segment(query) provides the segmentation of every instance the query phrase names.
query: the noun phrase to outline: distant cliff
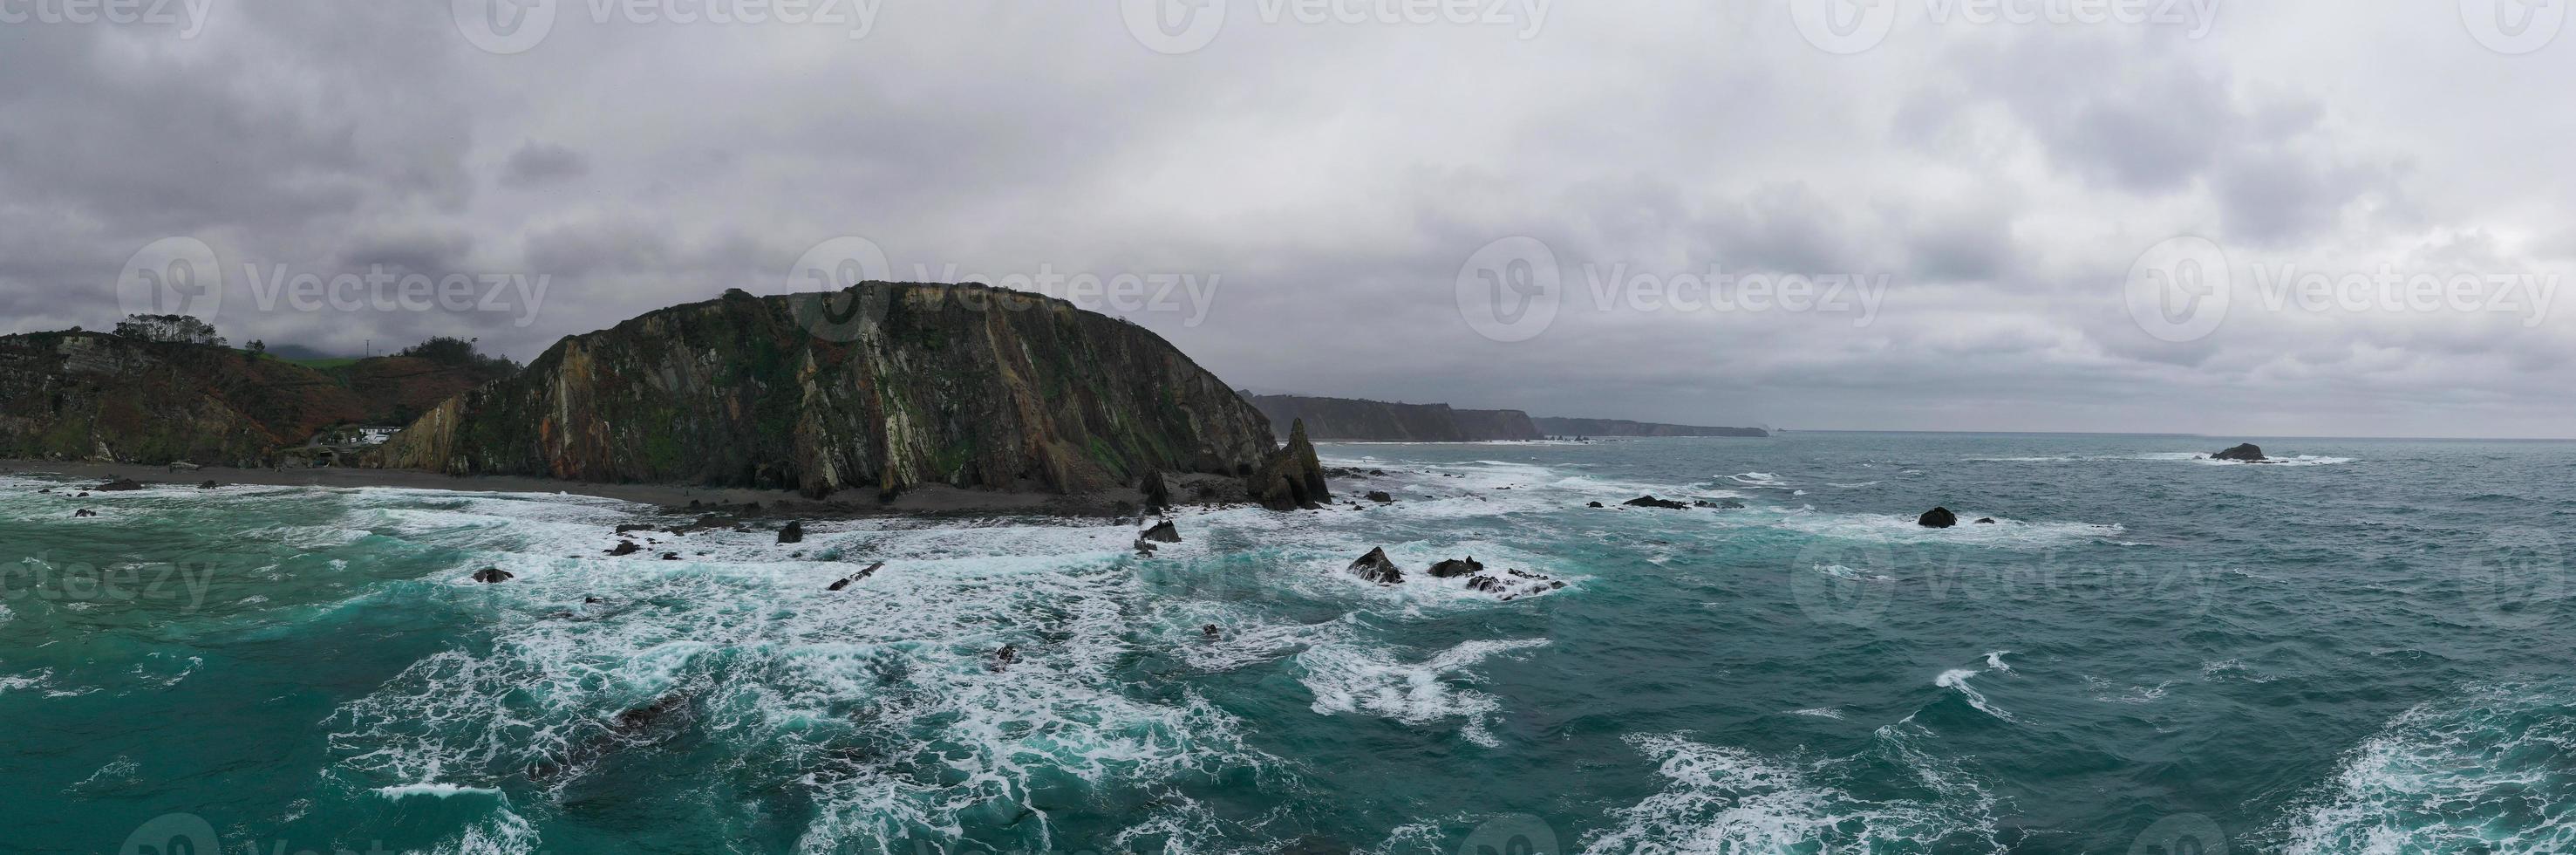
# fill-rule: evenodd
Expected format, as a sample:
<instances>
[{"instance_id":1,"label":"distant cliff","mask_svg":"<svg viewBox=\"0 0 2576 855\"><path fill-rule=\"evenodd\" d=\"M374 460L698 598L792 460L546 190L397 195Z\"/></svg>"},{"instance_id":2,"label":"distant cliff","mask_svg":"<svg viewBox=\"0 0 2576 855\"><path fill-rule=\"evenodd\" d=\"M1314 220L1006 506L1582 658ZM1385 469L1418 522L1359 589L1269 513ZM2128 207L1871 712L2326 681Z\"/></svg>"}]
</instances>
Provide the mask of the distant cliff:
<instances>
[{"instance_id":1,"label":"distant cliff","mask_svg":"<svg viewBox=\"0 0 2576 855\"><path fill-rule=\"evenodd\" d=\"M1408 404L1352 399L1276 395L1251 397L1251 401L1269 420L1273 431L1284 435L1293 423L1303 420L1312 438L1324 441L1451 442L1540 439L1542 435L1526 413L1514 410L1457 410L1445 404Z\"/></svg>"},{"instance_id":2,"label":"distant cliff","mask_svg":"<svg viewBox=\"0 0 2576 855\"><path fill-rule=\"evenodd\" d=\"M666 482L795 489L817 496L852 487L894 492L920 485L1083 491L1128 484L1155 472L1199 472L1295 483L1298 489L1321 493L1320 473L1298 460L1280 472L1269 425L1252 405L1151 331L1053 299L972 285L866 283L839 294L757 297L736 289L717 300L657 310L604 331L563 339L516 376L446 401L387 445L380 464L467 474L513 474L608 482Z\"/></svg>"},{"instance_id":3,"label":"distant cliff","mask_svg":"<svg viewBox=\"0 0 2576 855\"><path fill-rule=\"evenodd\" d=\"M217 346L155 342L90 332L49 332L0 337L0 458L91 460L153 464L184 461L206 464L263 465L280 449L298 445L333 425L398 423L446 396L479 383L482 375L420 360L369 358L322 372L280 359Z\"/></svg>"},{"instance_id":4,"label":"distant cliff","mask_svg":"<svg viewBox=\"0 0 2576 855\"><path fill-rule=\"evenodd\" d=\"M1612 436L1635 437L1768 437L1769 433L1761 428L1705 427L1648 423L1624 420L1542 417L1533 419L1538 429L1551 436L1584 436L1593 437Z\"/></svg>"}]
</instances>

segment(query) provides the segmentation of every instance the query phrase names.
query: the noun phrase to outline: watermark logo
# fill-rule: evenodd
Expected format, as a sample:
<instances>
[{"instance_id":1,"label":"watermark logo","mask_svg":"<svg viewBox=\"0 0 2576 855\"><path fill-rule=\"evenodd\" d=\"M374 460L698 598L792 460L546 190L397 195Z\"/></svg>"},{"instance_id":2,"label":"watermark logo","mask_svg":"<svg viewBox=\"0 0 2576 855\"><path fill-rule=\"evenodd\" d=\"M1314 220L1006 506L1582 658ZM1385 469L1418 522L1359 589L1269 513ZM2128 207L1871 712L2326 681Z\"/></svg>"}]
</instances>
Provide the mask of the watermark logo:
<instances>
[{"instance_id":1,"label":"watermark logo","mask_svg":"<svg viewBox=\"0 0 2576 855\"><path fill-rule=\"evenodd\" d=\"M2151 247L2136 260L2127 277L2125 291L2127 310L2142 331L2159 340L2176 343L2195 341L2214 333L2226 320L2233 300L2232 271L2222 247L2209 239L2189 235L2172 238Z\"/></svg>"},{"instance_id":2,"label":"watermark logo","mask_svg":"<svg viewBox=\"0 0 2576 855\"><path fill-rule=\"evenodd\" d=\"M1121 6L1127 28L1141 44L1159 53L1176 55L1194 52L1210 45L1223 29L1228 0L1122 0Z\"/></svg>"},{"instance_id":3,"label":"watermark logo","mask_svg":"<svg viewBox=\"0 0 2576 855\"><path fill-rule=\"evenodd\" d=\"M220 852L219 840L211 824L201 817L193 814L175 813L161 816L147 822L132 832L118 851L119 855L215 855Z\"/></svg>"},{"instance_id":4,"label":"watermark logo","mask_svg":"<svg viewBox=\"0 0 2576 855\"><path fill-rule=\"evenodd\" d=\"M883 247L863 237L845 236L824 241L805 252L788 271L787 284L791 297L791 312L799 324L815 337L838 343L854 342L873 330L892 291L883 288L861 289L859 283L891 281L891 266Z\"/></svg>"},{"instance_id":5,"label":"watermark logo","mask_svg":"<svg viewBox=\"0 0 2576 855\"><path fill-rule=\"evenodd\" d=\"M1564 851L1554 827L1538 817L1525 814L1506 814L1482 823L1467 836L1456 851L1456 855L1561 855Z\"/></svg>"},{"instance_id":6,"label":"watermark logo","mask_svg":"<svg viewBox=\"0 0 2576 855\"><path fill-rule=\"evenodd\" d=\"M1884 41L1893 29L1900 0L1791 0L1792 18L1801 35L1812 45L1829 53L1840 55L1850 55L1868 51Z\"/></svg>"},{"instance_id":7,"label":"watermark logo","mask_svg":"<svg viewBox=\"0 0 2576 855\"><path fill-rule=\"evenodd\" d=\"M2477 558L2461 569L2459 580L2467 604L2484 623L2503 629L2528 630L2562 622L2565 604L2576 589L2571 583L2564 542L2548 530L2526 527L2505 527L2493 531L2481 546Z\"/></svg>"},{"instance_id":8,"label":"watermark logo","mask_svg":"<svg viewBox=\"0 0 2576 855\"><path fill-rule=\"evenodd\" d=\"M2536 52L2550 45L2564 29L2572 0L2458 0L2463 23L2472 36L2489 50L2506 55L2521 55Z\"/></svg>"},{"instance_id":9,"label":"watermark logo","mask_svg":"<svg viewBox=\"0 0 2576 855\"><path fill-rule=\"evenodd\" d=\"M1524 342L1543 333L1553 324L1563 298L1564 285L1561 268L1551 247L1535 238L1520 236L1494 241L1472 254L1457 274L1455 295L1460 313L1471 328L1489 340L1506 343Z\"/></svg>"},{"instance_id":10,"label":"watermark logo","mask_svg":"<svg viewBox=\"0 0 2576 855\"><path fill-rule=\"evenodd\" d=\"M204 241L191 237L180 236L160 239L131 254L116 282L120 310L126 315L184 315L212 321L220 312L224 294L222 268L213 249Z\"/></svg>"},{"instance_id":11,"label":"watermark logo","mask_svg":"<svg viewBox=\"0 0 2576 855\"><path fill-rule=\"evenodd\" d=\"M1222 274L1179 272L1096 272L1059 269L1050 263L1041 263L1035 270L994 273L960 273L961 265L949 264L937 270L917 263L914 267L916 281L950 283L978 283L1015 292L1058 298L1089 311L1117 314L1164 313L1180 315L1183 327L1195 328L1201 325L1214 305L1216 292L1222 283Z\"/></svg>"},{"instance_id":12,"label":"watermark logo","mask_svg":"<svg viewBox=\"0 0 2576 855\"><path fill-rule=\"evenodd\" d=\"M2128 851L2129 855L2225 855L2229 851L2225 833L2213 820L2201 814L2183 814L2165 818L2153 824L2136 839Z\"/></svg>"},{"instance_id":13,"label":"watermark logo","mask_svg":"<svg viewBox=\"0 0 2576 855\"><path fill-rule=\"evenodd\" d=\"M513 55L533 49L547 37L555 23L558 0L451 0L451 13L460 33L476 48L497 55Z\"/></svg>"},{"instance_id":14,"label":"watermark logo","mask_svg":"<svg viewBox=\"0 0 2576 855\"><path fill-rule=\"evenodd\" d=\"M1789 568L1792 599L1810 619L1823 623L1861 627L1878 625L1893 601L1896 581L1882 574L1894 564L1891 550L1882 544L1814 538L1794 557Z\"/></svg>"},{"instance_id":15,"label":"watermark logo","mask_svg":"<svg viewBox=\"0 0 2576 855\"><path fill-rule=\"evenodd\" d=\"M215 0L0 0L0 25L24 25L71 26L94 25L171 27L177 29L177 37L185 41L202 34Z\"/></svg>"},{"instance_id":16,"label":"watermark logo","mask_svg":"<svg viewBox=\"0 0 2576 855\"><path fill-rule=\"evenodd\" d=\"M1534 39L1543 28L1554 0L1251 0L1261 25L1296 24L1310 26L1477 26L1510 30L1522 41ZM1173 55L1195 52L1209 46L1227 24L1229 0L1121 0L1121 13L1130 32L1141 44L1156 52Z\"/></svg>"}]
</instances>

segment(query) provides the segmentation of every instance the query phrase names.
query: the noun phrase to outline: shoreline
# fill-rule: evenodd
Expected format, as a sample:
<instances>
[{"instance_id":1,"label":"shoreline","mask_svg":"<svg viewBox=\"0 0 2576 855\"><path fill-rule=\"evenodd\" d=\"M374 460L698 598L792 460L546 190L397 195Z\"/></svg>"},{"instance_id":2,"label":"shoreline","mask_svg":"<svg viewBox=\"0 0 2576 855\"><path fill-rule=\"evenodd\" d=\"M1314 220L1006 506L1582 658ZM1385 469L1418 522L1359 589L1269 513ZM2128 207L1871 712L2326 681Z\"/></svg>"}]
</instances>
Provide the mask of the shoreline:
<instances>
[{"instance_id":1,"label":"shoreline","mask_svg":"<svg viewBox=\"0 0 2576 855\"><path fill-rule=\"evenodd\" d=\"M210 480L221 486L247 485L328 488L391 488L464 492L589 496L652 506L676 513L698 510L765 517L835 518L1007 514L1106 518L1140 515L1144 496L1132 487L1082 494L1062 494L1035 490L987 491L931 484L906 491L891 502L881 502L872 491L847 490L817 501L795 491L668 484L621 484L500 475L459 476L414 469L327 468L263 469L212 466L178 471L159 465L25 460L0 460L0 475L61 478L71 482L97 483L126 478L144 484L192 487Z\"/></svg>"}]
</instances>

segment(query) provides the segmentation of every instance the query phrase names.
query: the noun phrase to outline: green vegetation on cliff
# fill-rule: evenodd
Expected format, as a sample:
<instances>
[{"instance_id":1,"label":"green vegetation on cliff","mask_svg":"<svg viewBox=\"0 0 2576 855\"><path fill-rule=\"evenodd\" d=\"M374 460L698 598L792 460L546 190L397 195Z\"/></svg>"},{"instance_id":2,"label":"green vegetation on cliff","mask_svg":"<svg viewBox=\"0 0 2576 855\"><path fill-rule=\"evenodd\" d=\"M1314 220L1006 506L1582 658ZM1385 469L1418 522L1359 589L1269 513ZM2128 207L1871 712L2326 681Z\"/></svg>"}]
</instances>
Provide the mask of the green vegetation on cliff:
<instances>
[{"instance_id":1,"label":"green vegetation on cliff","mask_svg":"<svg viewBox=\"0 0 2576 855\"><path fill-rule=\"evenodd\" d=\"M1249 476L1268 463L1273 444L1266 420L1227 386L1148 330L1050 298L982 286L870 282L836 294L759 297L735 290L716 300L658 310L603 331L566 338L515 376L447 401L397 436L382 454L382 465L469 474L510 474L611 482L665 482L795 489L817 496L852 488L894 492L920 485L1084 491L1134 483L1149 472L1194 472Z\"/></svg>"}]
</instances>

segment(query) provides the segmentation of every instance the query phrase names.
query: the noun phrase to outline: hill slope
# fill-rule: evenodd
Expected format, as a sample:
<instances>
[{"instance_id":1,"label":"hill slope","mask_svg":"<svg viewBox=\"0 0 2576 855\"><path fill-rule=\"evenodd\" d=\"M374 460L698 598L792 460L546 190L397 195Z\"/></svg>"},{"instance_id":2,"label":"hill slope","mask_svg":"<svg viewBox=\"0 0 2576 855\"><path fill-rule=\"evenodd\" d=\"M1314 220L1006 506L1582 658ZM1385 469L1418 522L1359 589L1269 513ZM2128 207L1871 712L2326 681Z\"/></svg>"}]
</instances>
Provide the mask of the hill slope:
<instances>
[{"instance_id":1,"label":"hill slope","mask_svg":"<svg viewBox=\"0 0 2576 855\"><path fill-rule=\"evenodd\" d=\"M425 415L386 446L380 464L465 474L511 474L610 482L661 482L796 489L815 497L849 487L896 491L923 484L1078 491L1128 484L1149 473L1171 471L1251 476L1272 460L1271 430L1258 411L1168 343L1140 327L1047 298L973 285L870 282L823 301L815 295L759 298L735 289L717 300L655 311L603 331L565 338L517 375L448 401ZM853 314L833 316L846 298Z\"/></svg>"}]
</instances>

